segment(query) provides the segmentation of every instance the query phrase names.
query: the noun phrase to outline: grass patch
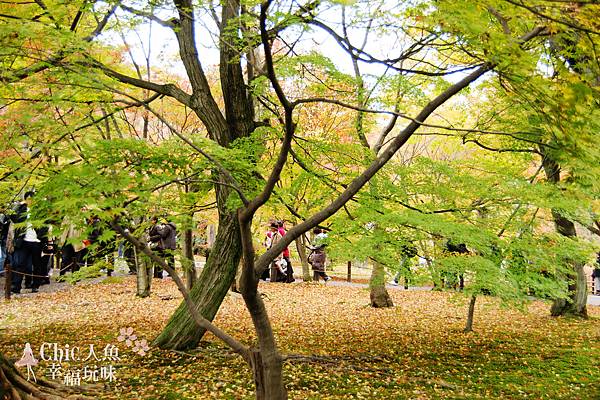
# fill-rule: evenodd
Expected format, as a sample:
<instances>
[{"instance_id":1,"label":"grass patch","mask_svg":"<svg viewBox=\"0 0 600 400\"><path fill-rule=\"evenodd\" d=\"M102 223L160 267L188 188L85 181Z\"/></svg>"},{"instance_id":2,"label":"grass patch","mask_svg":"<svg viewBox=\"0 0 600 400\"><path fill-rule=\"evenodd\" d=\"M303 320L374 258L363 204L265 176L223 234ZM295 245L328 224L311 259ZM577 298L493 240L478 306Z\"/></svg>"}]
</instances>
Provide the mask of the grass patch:
<instances>
[{"instance_id":1,"label":"grass patch","mask_svg":"<svg viewBox=\"0 0 600 400\"><path fill-rule=\"evenodd\" d=\"M600 309L590 306L591 319L586 321L549 317L547 304L536 302L525 312L504 309L491 297L477 303L474 334L462 334L467 306L454 301L447 293L391 291L396 307L382 310L366 307L369 294L360 288L313 285L288 285L269 284L261 286L282 353L309 356L285 361L284 378L291 399L561 399L598 400L600 396ZM209 334L197 351L184 354L152 348L146 356L139 356L117 339L121 327L132 327L138 339L145 338L151 343L182 299L171 281L153 281L153 295L144 299L135 298L135 280L131 277L112 277L103 281L111 285L82 284L61 292L42 294L5 303L0 310L0 322L5 328L0 337L0 350L15 359L21 356L24 343L29 341L35 350L45 341L86 347L92 342L98 350L109 344L117 344L122 358L116 365L118 379L102 399L250 399L254 398L252 376L244 362ZM248 344L256 343L251 321L239 296L228 296L215 319L218 326ZM37 369L46 367L42 361Z\"/></svg>"}]
</instances>

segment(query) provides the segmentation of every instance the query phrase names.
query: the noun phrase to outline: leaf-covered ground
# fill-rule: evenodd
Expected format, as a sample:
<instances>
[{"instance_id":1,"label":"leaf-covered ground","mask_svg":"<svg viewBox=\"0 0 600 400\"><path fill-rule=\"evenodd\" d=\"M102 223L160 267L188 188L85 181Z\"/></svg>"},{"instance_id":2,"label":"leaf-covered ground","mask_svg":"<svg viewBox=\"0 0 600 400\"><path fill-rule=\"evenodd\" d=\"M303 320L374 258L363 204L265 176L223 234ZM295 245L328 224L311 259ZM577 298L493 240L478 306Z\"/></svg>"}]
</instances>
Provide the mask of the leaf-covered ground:
<instances>
[{"instance_id":1,"label":"leaf-covered ground","mask_svg":"<svg viewBox=\"0 0 600 400\"><path fill-rule=\"evenodd\" d=\"M479 299L476 310L475 333L462 334L467 304L446 293L415 291L391 291L396 307L389 309L368 308L368 292L361 288L304 284L267 284L262 287L279 343L284 353L315 356L310 358L294 357L285 364L285 378L291 399L313 399L600 399L600 307L590 307L591 318L587 321L548 317L548 305L535 302L524 312L501 308L494 299ZM15 360L21 356L26 341L36 350L45 341L87 348L92 342L98 354L107 343L119 346L121 360L116 362L117 380L106 392L105 399L240 399L253 397L252 374L239 357L226 350L213 336L207 335L201 349L190 355L151 348L147 355L139 356L117 339L120 328L132 326L138 338L152 339L161 329L181 298L172 282L155 282L152 297L144 299L135 298L135 280L118 278L109 283L78 285L66 291L25 296L3 303L0 309L0 351ZM255 336L240 296L229 295L215 320L218 325L247 343L254 341ZM41 375L49 363L41 361L36 371Z\"/></svg>"}]
</instances>

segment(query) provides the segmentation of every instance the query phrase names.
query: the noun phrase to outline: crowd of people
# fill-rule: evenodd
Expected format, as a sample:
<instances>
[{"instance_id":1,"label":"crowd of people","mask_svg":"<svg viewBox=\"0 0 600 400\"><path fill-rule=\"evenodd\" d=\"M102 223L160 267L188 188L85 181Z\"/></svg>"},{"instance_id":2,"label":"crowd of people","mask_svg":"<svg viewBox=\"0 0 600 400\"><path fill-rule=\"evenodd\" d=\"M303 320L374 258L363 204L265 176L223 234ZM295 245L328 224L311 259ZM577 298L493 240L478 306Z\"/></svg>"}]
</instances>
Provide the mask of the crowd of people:
<instances>
[{"instance_id":1,"label":"crowd of people","mask_svg":"<svg viewBox=\"0 0 600 400\"><path fill-rule=\"evenodd\" d=\"M55 236L48 225L33 225L31 214L31 204L34 192L25 192L22 201L16 204L11 213L0 214L0 275L6 274L5 265L10 265L11 293L18 294L24 289L30 289L32 293L38 292L41 286L50 283L50 274L56 260L60 275L77 272L84 266L93 266L98 260L103 260L102 266L109 277L112 273L115 252L122 255L127 262L130 274L136 274L136 265L133 247L123 242L118 246L116 240L103 240L103 231L107 228L98 216L92 215L83 224L77 225L67 218L62 221L60 233ZM147 235L149 246L170 265L174 267L174 251L176 247L177 227L171 222L153 216ZM163 278L162 268L156 264L154 271L154 278Z\"/></svg>"},{"instance_id":2,"label":"crowd of people","mask_svg":"<svg viewBox=\"0 0 600 400\"><path fill-rule=\"evenodd\" d=\"M22 201L15 205L11 213L0 214L0 274L4 273L5 260L11 266L11 293L20 294L24 287L34 293L39 291L40 286L50 283L50 274L56 263L60 275L77 272L84 266L90 266L101 260L107 275L111 276L115 253L124 258L128 266L130 274L135 274L137 263L133 246L126 241L102 240L104 229L108 228L97 215L92 215L82 224L77 224L71 219L65 217L60 225L60 231L56 236L48 226L32 223L31 208L33 192L26 192ZM152 217L146 234L147 245L170 265L175 266L175 252L177 245L177 226L164 218ZM325 252L327 235L321 228L315 228L313 232L313 240L309 247L308 263L312 266L315 281L332 279L326 274L327 257ZM266 281L291 283L295 281L289 246L274 258L269 270L261 277ZM267 250L279 242L286 233L284 221L272 221L266 234L264 244ZM163 269L158 265L154 265L153 278L163 278ZM201 243L198 247L207 248L206 243ZM208 256L208 251L202 251L203 255ZM126 231L134 230L130 225Z\"/></svg>"},{"instance_id":3,"label":"crowd of people","mask_svg":"<svg viewBox=\"0 0 600 400\"><path fill-rule=\"evenodd\" d=\"M109 277L114 266L114 257L116 252L126 260L130 274L136 274L137 261L133 246L125 240L102 240L103 232L107 227L98 216L93 215L86 220L84 224L76 224L67 218L62 221L59 234L55 236L48 226L32 223L30 208L34 192L25 192L22 201L15 205L11 214L0 214L0 275L4 273L5 260L11 265L11 292L18 294L23 288L30 289L32 293L38 292L41 286L50 283L49 275L56 261L60 276L70 272L75 272L84 266L91 266L98 260L105 260L104 267ZM177 247L177 226L165 218L151 217L149 228L145 229L148 246L170 266L175 267L175 251ZM327 273L327 235L323 229L318 227L313 230L312 240L307 247L309 251L307 259L312 268L314 282L331 280ZM269 269L265 271L261 277L263 281L290 283L295 281L289 246L284 248L273 260ZM397 286L402 277L407 289L413 278L411 269L412 259L418 256L416 247L408 241L399 248L402 257L399 270L390 283ZM269 224L264 240L264 246L267 251L274 246L286 235L285 222L280 220L272 220ZM464 278L462 273L454 272L443 272L440 278L442 287L452 287L460 291L464 286ZM593 294L600 295L600 254L592 272ZM447 241L445 252L461 255L470 254L464 243L455 244ZM206 240L200 235L201 240L193 246L207 258L210 250ZM163 278L163 269L158 265L154 265L153 278ZM199 225L199 231L206 230L206 220ZM133 231L133 227L129 226L127 230Z\"/></svg>"},{"instance_id":4,"label":"crowd of people","mask_svg":"<svg viewBox=\"0 0 600 400\"><path fill-rule=\"evenodd\" d=\"M312 266L313 274L313 280L318 282L321 277L325 282L331 279L325 272L326 266L326 255L325 251L327 235L321 228L315 228L313 231L314 238L312 244L307 248L311 251L308 257L308 263ZM289 247L285 247L282 252L273 259L270 269L265 271L261 278L265 281L291 283L295 281L293 267L290 258L290 252ZM284 221L278 220L274 220L270 222L269 228L265 235L264 247L268 250L280 241L286 233L285 225Z\"/></svg>"},{"instance_id":5,"label":"crowd of people","mask_svg":"<svg viewBox=\"0 0 600 400\"><path fill-rule=\"evenodd\" d=\"M103 230L107 228L98 216L92 215L82 224L76 224L70 218L65 218L60 225L60 232L55 236L47 226L33 225L30 210L33 192L27 192L9 215L0 214L0 273L4 272L5 260L11 265L11 292L17 294L24 289L31 289L32 293L38 292L41 285L50 283L50 273L54 266L55 258L60 275L77 272L84 266L90 266L101 260L105 261L102 265L107 275L111 276L115 253L126 260L130 274L135 274L137 263L132 245L125 241L102 240ZM149 247L170 265L175 266L175 252L177 245L177 228L175 224L165 219L152 216L146 237ZM326 274L326 232L316 227L313 231L313 240L309 247L308 261L312 268L315 281L332 279ZM266 281L291 283L295 281L289 246L274 258L269 270L261 277ZM284 221L272 221L266 234L264 244L267 250L279 242L286 233ZM158 265L154 265L153 278L163 278L162 268ZM208 250L202 253L208 258ZM134 230L130 225L127 230ZM199 247L206 248L205 243Z\"/></svg>"}]
</instances>

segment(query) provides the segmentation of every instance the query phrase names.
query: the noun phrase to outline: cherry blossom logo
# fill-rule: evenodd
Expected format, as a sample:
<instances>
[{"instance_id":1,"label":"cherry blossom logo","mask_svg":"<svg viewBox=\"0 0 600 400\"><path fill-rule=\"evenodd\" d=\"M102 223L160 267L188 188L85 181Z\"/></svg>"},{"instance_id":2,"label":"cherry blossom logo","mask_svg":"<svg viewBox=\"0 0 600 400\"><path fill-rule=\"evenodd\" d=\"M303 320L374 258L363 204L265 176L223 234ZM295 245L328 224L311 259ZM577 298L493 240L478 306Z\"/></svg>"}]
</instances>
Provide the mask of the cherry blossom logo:
<instances>
[{"instance_id":1,"label":"cherry blossom logo","mask_svg":"<svg viewBox=\"0 0 600 400\"><path fill-rule=\"evenodd\" d=\"M137 336L133 334L133 330L134 331L132 327L127 327L129 328L121 328L120 330L120 334L117 339L121 342L125 342L126 347L131 347L133 343L137 338Z\"/></svg>"},{"instance_id":2,"label":"cherry blossom logo","mask_svg":"<svg viewBox=\"0 0 600 400\"><path fill-rule=\"evenodd\" d=\"M141 339L143 340L136 340L133 349L134 353L135 352L141 356L144 356L149 349L146 339Z\"/></svg>"},{"instance_id":3,"label":"cherry blossom logo","mask_svg":"<svg viewBox=\"0 0 600 400\"><path fill-rule=\"evenodd\" d=\"M143 357L149 349L146 339L136 340L139 338L134 333L133 327L128 327L126 328L121 328L117 340L121 342L125 342L126 347L132 347L133 352L138 354Z\"/></svg>"}]
</instances>

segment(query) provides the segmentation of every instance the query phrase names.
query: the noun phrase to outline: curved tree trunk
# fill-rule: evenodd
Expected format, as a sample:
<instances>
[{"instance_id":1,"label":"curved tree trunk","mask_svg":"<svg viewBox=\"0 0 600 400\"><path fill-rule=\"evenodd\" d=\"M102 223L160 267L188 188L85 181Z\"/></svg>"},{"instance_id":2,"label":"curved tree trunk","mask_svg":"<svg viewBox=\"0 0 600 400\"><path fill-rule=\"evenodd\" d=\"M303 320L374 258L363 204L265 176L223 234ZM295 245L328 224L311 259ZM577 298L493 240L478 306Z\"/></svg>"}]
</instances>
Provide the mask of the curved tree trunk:
<instances>
[{"instance_id":1,"label":"curved tree trunk","mask_svg":"<svg viewBox=\"0 0 600 400\"><path fill-rule=\"evenodd\" d=\"M136 268L137 296L144 298L150 296L151 290L151 282L152 280L150 268L150 262L142 254L138 254L138 250L134 246L134 259L136 264Z\"/></svg>"},{"instance_id":2,"label":"curved tree trunk","mask_svg":"<svg viewBox=\"0 0 600 400\"><path fill-rule=\"evenodd\" d=\"M219 225L215 242L205 266L199 278L194 285L190 293L199 313L211 322L218 310L234 279L241 254L241 246L238 220L235 212L226 214L220 212ZM156 339L153 344L164 349L175 349L179 350L196 348L206 330L198 329L187 308L186 304L182 302L169 321L166 327Z\"/></svg>"},{"instance_id":3,"label":"curved tree trunk","mask_svg":"<svg viewBox=\"0 0 600 400\"><path fill-rule=\"evenodd\" d=\"M152 272L152 262L134 246L132 246L133 256L133 260L127 259L128 263L133 262L136 273L136 296L143 298L150 296L151 292ZM139 239L144 244L148 244L148 239L146 231ZM134 226L139 226L143 221L143 217L142 219L133 221Z\"/></svg>"},{"instance_id":4,"label":"curved tree trunk","mask_svg":"<svg viewBox=\"0 0 600 400\"><path fill-rule=\"evenodd\" d=\"M240 282L240 289L247 309L251 316L258 340L258 349L252 349L249 363L253 371L257 400L287 400L287 392L283 380L283 358L278 350L275 338L265 305L258 290L258 279L255 274L254 257L254 252L251 229L251 217L241 221L241 237L244 253L242 276Z\"/></svg>"},{"instance_id":5,"label":"curved tree trunk","mask_svg":"<svg viewBox=\"0 0 600 400\"><path fill-rule=\"evenodd\" d=\"M100 393L97 387L87 386L67 386L40 378L34 383L29 381L21 372L17 370L13 363L6 358L0 352L0 399L5 400L37 399L52 400L68 399L72 400L79 399L95 399Z\"/></svg>"},{"instance_id":6,"label":"curved tree trunk","mask_svg":"<svg viewBox=\"0 0 600 400\"><path fill-rule=\"evenodd\" d=\"M392 307L394 306L393 302L387 291L385 284L386 278L385 273L385 269L383 265L373 260L373 266L372 273L370 281L370 305L375 308Z\"/></svg>"}]
</instances>

